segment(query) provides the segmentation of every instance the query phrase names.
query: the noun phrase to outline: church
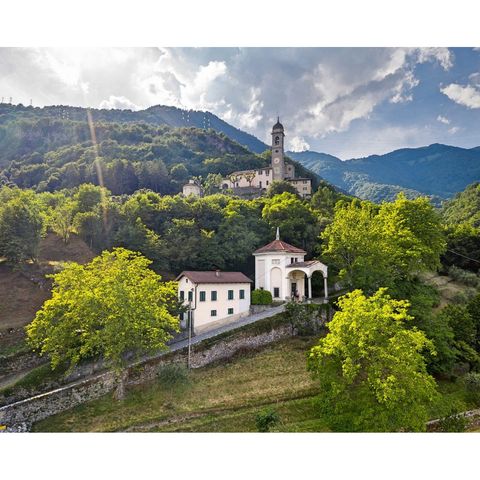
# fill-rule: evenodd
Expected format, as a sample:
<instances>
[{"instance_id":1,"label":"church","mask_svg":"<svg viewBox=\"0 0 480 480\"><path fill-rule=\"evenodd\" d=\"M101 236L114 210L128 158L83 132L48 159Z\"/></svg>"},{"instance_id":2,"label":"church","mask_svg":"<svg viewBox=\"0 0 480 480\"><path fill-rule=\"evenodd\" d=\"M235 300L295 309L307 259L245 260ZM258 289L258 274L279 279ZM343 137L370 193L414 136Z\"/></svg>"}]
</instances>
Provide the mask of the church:
<instances>
[{"instance_id":1,"label":"church","mask_svg":"<svg viewBox=\"0 0 480 480\"><path fill-rule=\"evenodd\" d=\"M241 194L243 190L248 190L257 191L260 193L268 188L272 181L287 181L293 185L301 197L310 197L312 192L311 178L295 177L295 170L294 165L286 162L284 156L284 140L285 138L284 127L277 118L277 122L272 129L272 155L271 166L256 170L235 171L222 181L222 189L232 189L235 194Z\"/></svg>"}]
</instances>

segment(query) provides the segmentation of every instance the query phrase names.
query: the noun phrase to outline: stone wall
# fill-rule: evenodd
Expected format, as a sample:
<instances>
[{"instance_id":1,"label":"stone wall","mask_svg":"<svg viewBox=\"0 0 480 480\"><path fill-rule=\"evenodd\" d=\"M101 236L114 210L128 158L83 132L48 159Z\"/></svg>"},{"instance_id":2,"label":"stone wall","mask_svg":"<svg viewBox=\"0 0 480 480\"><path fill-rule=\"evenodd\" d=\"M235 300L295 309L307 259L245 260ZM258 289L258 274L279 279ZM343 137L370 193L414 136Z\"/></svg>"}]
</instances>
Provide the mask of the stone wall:
<instances>
[{"instance_id":1,"label":"stone wall","mask_svg":"<svg viewBox=\"0 0 480 480\"><path fill-rule=\"evenodd\" d=\"M0 408L0 424L7 427L5 431L26 431L33 423L81 404L98 398L112 391L115 387L115 375L111 372L107 372L82 381L79 381L46 393L13 403ZM247 349L254 349L293 335L289 325L278 325L273 328L263 332L257 332L239 329L216 339L208 339L192 347L191 364L192 368L199 368L215 362L227 359L239 351ZM129 367L126 381L127 385L134 385L153 380L156 376L160 366L169 363L179 362L186 363L187 359L187 348L165 353L150 359L134 363Z\"/></svg>"}]
</instances>

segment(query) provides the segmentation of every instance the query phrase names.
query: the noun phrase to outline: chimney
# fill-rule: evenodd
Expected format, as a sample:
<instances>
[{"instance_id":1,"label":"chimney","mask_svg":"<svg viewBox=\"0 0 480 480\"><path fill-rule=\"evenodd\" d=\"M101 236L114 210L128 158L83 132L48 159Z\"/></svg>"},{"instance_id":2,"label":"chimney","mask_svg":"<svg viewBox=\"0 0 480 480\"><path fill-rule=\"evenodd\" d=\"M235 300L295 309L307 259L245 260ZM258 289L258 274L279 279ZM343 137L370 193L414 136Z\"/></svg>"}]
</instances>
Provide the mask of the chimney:
<instances>
[{"instance_id":1,"label":"chimney","mask_svg":"<svg viewBox=\"0 0 480 480\"><path fill-rule=\"evenodd\" d=\"M278 228L277 226L276 235L276 240L280 240L279 226Z\"/></svg>"},{"instance_id":2,"label":"chimney","mask_svg":"<svg viewBox=\"0 0 480 480\"><path fill-rule=\"evenodd\" d=\"M218 268L215 272L216 277L219 277L220 275L220 271Z\"/></svg>"}]
</instances>

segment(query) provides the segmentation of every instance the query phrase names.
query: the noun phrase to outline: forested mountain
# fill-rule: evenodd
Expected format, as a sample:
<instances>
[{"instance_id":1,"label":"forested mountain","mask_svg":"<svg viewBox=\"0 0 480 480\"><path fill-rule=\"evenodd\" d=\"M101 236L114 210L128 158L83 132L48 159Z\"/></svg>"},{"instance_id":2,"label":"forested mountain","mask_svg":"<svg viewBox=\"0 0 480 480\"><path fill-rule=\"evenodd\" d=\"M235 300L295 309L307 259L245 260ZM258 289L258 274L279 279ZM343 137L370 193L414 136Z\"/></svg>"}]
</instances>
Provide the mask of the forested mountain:
<instances>
[{"instance_id":1,"label":"forested mountain","mask_svg":"<svg viewBox=\"0 0 480 480\"><path fill-rule=\"evenodd\" d=\"M192 110L185 110L170 106L157 105L144 110L139 111L108 109L91 109L92 117L95 122L120 123L147 123L155 125L164 125L172 127L192 127L206 129L210 128L226 135L231 139L246 147L251 151L257 153L262 153L268 146L252 135L234 127L212 113ZM21 105L0 104L0 124L7 123L13 120L24 119L38 119L43 117L81 121L86 121L86 109L81 107L61 106L48 106L41 108L25 107Z\"/></svg>"},{"instance_id":2,"label":"forested mountain","mask_svg":"<svg viewBox=\"0 0 480 480\"><path fill-rule=\"evenodd\" d=\"M471 183L480 179L480 148L467 149L439 144L433 144L425 147L400 149L384 155L373 155L365 158L342 161L337 157L312 151L300 152L289 152L290 156L326 180L356 196L374 201L393 200L399 191L404 191L409 198L422 194L431 196L438 204L440 200L450 198Z\"/></svg>"},{"instance_id":3,"label":"forested mountain","mask_svg":"<svg viewBox=\"0 0 480 480\"><path fill-rule=\"evenodd\" d=\"M138 112L121 111L93 110L92 115L96 146L92 141L92 130L88 122L86 109L67 107L49 107L38 109L2 104L0 108L0 183L17 185L23 188L32 188L40 192L74 187L84 183L99 184L100 170L105 186L115 195L132 193L140 188L148 188L163 194L178 193L183 183L191 176L227 175L233 171L266 166L270 161L268 153L258 155L225 135L216 131L212 128L176 127L132 120L131 114ZM153 107L147 111L154 117L157 112L182 112L168 107ZM299 175L312 177L316 183L316 177L298 163L297 170Z\"/></svg>"}]
</instances>

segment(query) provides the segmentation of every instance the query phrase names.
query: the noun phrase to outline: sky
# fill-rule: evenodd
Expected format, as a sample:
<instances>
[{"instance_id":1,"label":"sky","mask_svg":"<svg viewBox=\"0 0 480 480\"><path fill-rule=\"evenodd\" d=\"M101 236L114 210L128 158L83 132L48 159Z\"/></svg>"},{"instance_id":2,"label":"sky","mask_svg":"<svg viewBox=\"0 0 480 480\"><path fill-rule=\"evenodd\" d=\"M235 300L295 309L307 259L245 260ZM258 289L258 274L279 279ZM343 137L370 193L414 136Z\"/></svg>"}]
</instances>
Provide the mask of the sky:
<instances>
[{"instance_id":1,"label":"sky","mask_svg":"<svg viewBox=\"0 0 480 480\"><path fill-rule=\"evenodd\" d=\"M328 153L346 159L384 153L400 148L442 143L470 148L480 145L480 49L468 48L150 48L73 48L0 48L0 96L6 102L38 105L66 105L139 110L159 104L212 112L224 120L268 143L271 128L278 114L285 128L287 150L311 150Z\"/></svg>"}]
</instances>

